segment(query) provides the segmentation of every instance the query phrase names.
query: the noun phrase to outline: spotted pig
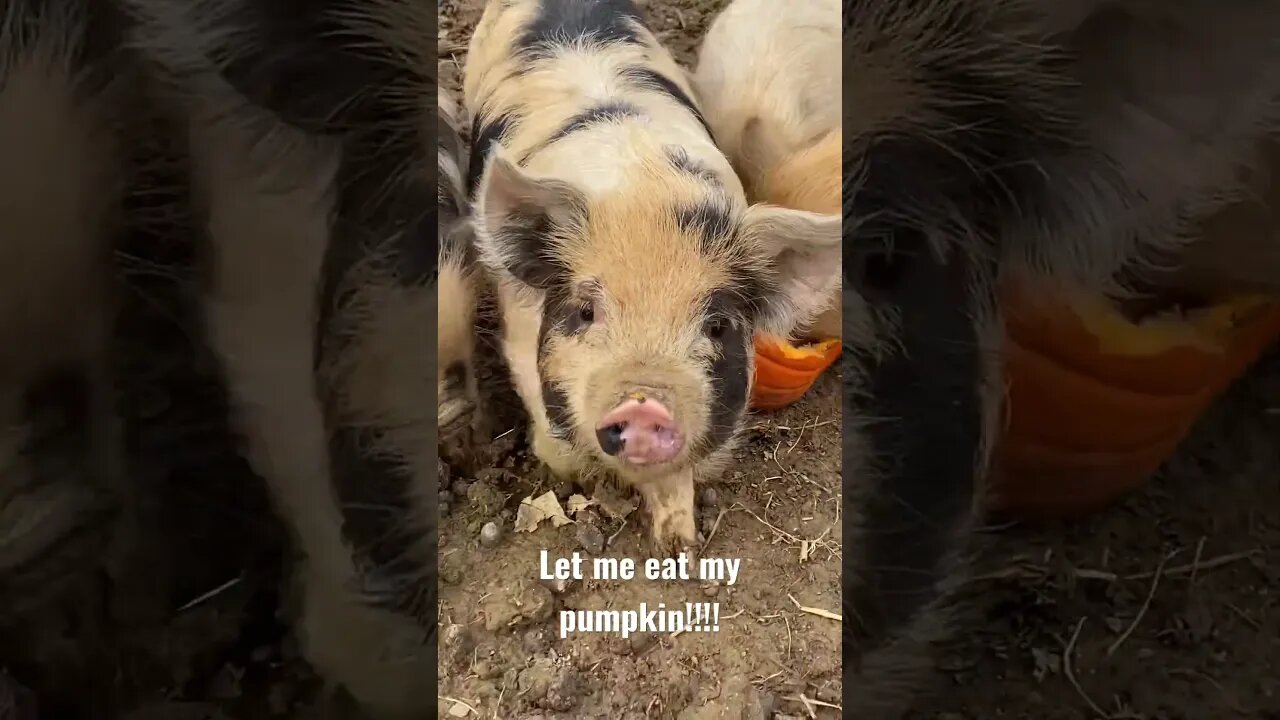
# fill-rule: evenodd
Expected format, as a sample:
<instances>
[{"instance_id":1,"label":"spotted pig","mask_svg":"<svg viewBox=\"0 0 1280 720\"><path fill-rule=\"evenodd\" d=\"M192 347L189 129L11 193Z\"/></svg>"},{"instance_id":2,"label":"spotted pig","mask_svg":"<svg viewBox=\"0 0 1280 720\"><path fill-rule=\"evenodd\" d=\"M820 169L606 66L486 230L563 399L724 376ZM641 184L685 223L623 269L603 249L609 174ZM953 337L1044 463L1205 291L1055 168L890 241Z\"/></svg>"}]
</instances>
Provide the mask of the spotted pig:
<instances>
[{"instance_id":1,"label":"spotted pig","mask_svg":"<svg viewBox=\"0 0 1280 720\"><path fill-rule=\"evenodd\" d=\"M694 488L725 462L742 425L753 370L752 336L758 329L784 334L807 320L809 287L839 261L839 214L810 212L765 204L748 204L743 187L716 141L683 71L654 37L635 4L625 0L518 0L489 3L471 41L463 98L474 120L471 177L479 255L496 279L504 326L504 348L519 393L531 415L533 452L558 477L609 473L639 490L651 512L653 540L666 551L695 545Z\"/></svg>"}]
</instances>

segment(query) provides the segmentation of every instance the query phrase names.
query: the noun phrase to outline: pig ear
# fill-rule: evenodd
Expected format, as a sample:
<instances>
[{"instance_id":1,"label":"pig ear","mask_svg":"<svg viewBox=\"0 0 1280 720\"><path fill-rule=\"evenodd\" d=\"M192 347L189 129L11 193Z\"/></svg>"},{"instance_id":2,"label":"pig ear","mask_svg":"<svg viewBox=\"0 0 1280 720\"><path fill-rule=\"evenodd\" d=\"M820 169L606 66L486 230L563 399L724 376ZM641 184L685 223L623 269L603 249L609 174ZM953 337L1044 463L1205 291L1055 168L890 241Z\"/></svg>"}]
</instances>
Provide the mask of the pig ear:
<instances>
[{"instance_id":1,"label":"pig ear","mask_svg":"<svg viewBox=\"0 0 1280 720\"><path fill-rule=\"evenodd\" d=\"M580 224L585 214L585 199L577 190L560 181L534 177L509 160L500 146L494 149L481 179L476 198L477 245L482 261L495 270L508 273L527 285L542 289L546 289L565 268L558 259L565 239L574 226Z\"/></svg>"},{"instance_id":2,"label":"pig ear","mask_svg":"<svg viewBox=\"0 0 1280 720\"><path fill-rule=\"evenodd\" d=\"M841 214L822 214L759 203L749 208L743 219L743 229L756 239L765 256L773 264L782 296L779 302L770 303L765 316L761 318L761 329L779 335L787 336L798 326L809 322L828 307L839 287L841 266Z\"/></svg>"}]
</instances>

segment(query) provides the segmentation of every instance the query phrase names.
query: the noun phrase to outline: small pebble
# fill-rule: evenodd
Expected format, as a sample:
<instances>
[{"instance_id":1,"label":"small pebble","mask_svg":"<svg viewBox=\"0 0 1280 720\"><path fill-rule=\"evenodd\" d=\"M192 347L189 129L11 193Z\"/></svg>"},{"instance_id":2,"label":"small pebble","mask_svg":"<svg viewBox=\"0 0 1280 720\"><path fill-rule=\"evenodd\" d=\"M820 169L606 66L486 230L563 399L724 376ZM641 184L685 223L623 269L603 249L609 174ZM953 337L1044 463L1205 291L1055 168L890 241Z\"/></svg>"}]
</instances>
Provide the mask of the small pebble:
<instances>
[{"instance_id":1,"label":"small pebble","mask_svg":"<svg viewBox=\"0 0 1280 720\"><path fill-rule=\"evenodd\" d=\"M577 525L576 536L578 540L584 549L593 554L598 554L603 551L605 538L602 532L595 525L588 522L582 522Z\"/></svg>"},{"instance_id":2,"label":"small pebble","mask_svg":"<svg viewBox=\"0 0 1280 720\"><path fill-rule=\"evenodd\" d=\"M655 644L658 638L656 633L640 633L631 635L628 637L629 649L632 655L638 655L642 654Z\"/></svg>"},{"instance_id":3,"label":"small pebble","mask_svg":"<svg viewBox=\"0 0 1280 720\"><path fill-rule=\"evenodd\" d=\"M546 633L540 628L533 628L526 631L522 639L525 651L533 655L540 653L548 645Z\"/></svg>"},{"instance_id":4,"label":"small pebble","mask_svg":"<svg viewBox=\"0 0 1280 720\"><path fill-rule=\"evenodd\" d=\"M573 580L557 578L553 579L539 580L542 584L554 593L559 594L566 592L574 582Z\"/></svg>"},{"instance_id":5,"label":"small pebble","mask_svg":"<svg viewBox=\"0 0 1280 720\"><path fill-rule=\"evenodd\" d=\"M453 482L453 491L457 497L467 497L467 491L470 487L471 483L463 479L458 479Z\"/></svg>"},{"instance_id":6,"label":"small pebble","mask_svg":"<svg viewBox=\"0 0 1280 720\"><path fill-rule=\"evenodd\" d=\"M444 507L452 504L454 495L449 490L441 490L439 493L439 504Z\"/></svg>"},{"instance_id":7,"label":"small pebble","mask_svg":"<svg viewBox=\"0 0 1280 720\"><path fill-rule=\"evenodd\" d=\"M491 548L497 545L501 539L502 533L500 526L495 521L491 521L484 524L480 532L480 542L482 546Z\"/></svg>"},{"instance_id":8,"label":"small pebble","mask_svg":"<svg viewBox=\"0 0 1280 720\"><path fill-rule=\"evenodd\" d=\"M546 693L546 705L551 709L562 712L567 712L576 706L579 701L579 690L580 680L576 671L571 667L560 667L552 678Z\"/></svg>"}]
</instances>

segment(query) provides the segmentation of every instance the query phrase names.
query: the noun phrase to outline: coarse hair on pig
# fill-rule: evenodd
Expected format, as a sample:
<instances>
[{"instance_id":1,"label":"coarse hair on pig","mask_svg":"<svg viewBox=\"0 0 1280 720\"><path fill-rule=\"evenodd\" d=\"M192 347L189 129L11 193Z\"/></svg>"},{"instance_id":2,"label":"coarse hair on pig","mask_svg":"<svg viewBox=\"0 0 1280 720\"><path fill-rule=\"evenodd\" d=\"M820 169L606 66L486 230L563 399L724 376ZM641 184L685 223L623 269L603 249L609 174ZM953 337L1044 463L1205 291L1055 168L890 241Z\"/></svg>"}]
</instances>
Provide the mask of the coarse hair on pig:
<instances>
[{"instance_id":1,"label":"coarse hair on pig","mask_svg":"<svg viewBox=\"0 0 1280 720\"><path fill-rule=\"evenodd\" d=\"M466 462L475 446L479 432L484 425L475 365L476 315L484 278L477 265L473 241L473 233L466 191L467 152L459 131L459 108L448 91L440 87L437 102L437 197L439 238L437 395L439 442L442 456L455 463Z\"/></svg>"},{"instance_id":2,"label":"coarse hair on pig","mask_svg":"<svg viewBox=\"0 0 1280 720\"><path fill-rule=\"evenodd\" d=\"M801 299L815 279L839 261L839 213L821 214L747 202L740 181L715 141L682 70L646 27L636 6L628 1L518 0L489 4L472 38L464 85L465 101L473 117L472 183L479 253L496 277L504 321L504 344L516 386L533 419L533 451L559 477L604 468L641 491L652 511L654 540L663 548L690 547L696 540L693 512L694 483L726 459L746 410L753 367L752 338L758 329L784 334L807 319Z\"/></svg>"},{"instance_id":3,"label":"coarse hair on pig","mask_svg":"<svg viewBox=\"0 0 1280 720\"><path fill-rule=\"evenodd\" d=\"M204 322L230 390L233 426L244 436L246 457L266 483L298 549L293 578L298 601L288 603L304 655L324 678L345 688L376 717L419 717L436 704L420 683L435 668L435 524L438 516L436 383L428 375L439 351L431 330L438 313L439 249L432 138L437 126L436 7L411 0L321 0L299 3L261 3L254 0L121 0L133 17L132 45L154 71L157 100L184 130L191 159L191 194L204 238Z\"/></svg>"},{"instance_id":4,"label":"coarse hair on pig","mask_svg":"<svg viewBox=\"0 0 1280 720\"><path fill-rule=\"evenodd\" d=\"M1122 292L1116 272L1184 245L1188 223L1235 195L1237 172L1250 165L1255 144L1274 130L1280 85L1280 10L1273 3L1005 0L844 0L843 132L845 139L844 207L846 220L844 470L846 479L845 580L845 662L846 713L875 720L900 718L928 672L930 645L955 628L946 608L964 576L1001 407L999 283L1010 272L1033 274L1046 288ZM849 304L866 304L877 341L857 342L850 328Z\"/></svg>"},{"instance_id":5,"label":"coarse hair on pig","mask_svg":"<svg viewBox=\"0 0 1280 720\"><path fill-rule=\"evenodd\" d=\"M701 45L692 81L717 141L743 181L749 200L825 214L841 212L842 140L841 125L841 0L800 0L788 3L785 13L779 14L777 3L770 0L733 0L712 22ZM841 337L840 271L834 264L820 285L804 297L806 315L815 318L796 334L819 339Z\"/></svg>"},{"instance_id":6,"label":"coarse hair on pig","mask_svg":"<svg viewBox=\"0 0 1280 720\"><path fill-rule=\"evenodd\" d=\"M123 209L130 177L126 111L134 70L118 53L122 24L114 6L89 0L8 0L0 10L0 204L0 539L0 626L24 627L24 613L40 608L98 572L120 537L110 529L117 510L127 505L128 478L122 467L124 448L117 414L110 348L115 310L113 251L127 222Z\"/></svg>"}]
</instances>

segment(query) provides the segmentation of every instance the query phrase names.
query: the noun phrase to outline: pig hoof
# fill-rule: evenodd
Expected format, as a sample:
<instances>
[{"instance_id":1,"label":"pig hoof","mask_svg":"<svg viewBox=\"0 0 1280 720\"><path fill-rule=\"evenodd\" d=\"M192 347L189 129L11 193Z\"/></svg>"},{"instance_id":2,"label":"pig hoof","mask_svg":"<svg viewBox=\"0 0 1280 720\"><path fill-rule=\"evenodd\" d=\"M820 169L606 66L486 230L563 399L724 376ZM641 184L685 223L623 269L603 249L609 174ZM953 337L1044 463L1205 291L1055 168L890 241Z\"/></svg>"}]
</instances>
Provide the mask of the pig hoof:
<instances>
[{"instance_id":1,"label":"pig hoof","mask_svg":"<svg viewBox=\"0 0 1280 720\"><path fill-rule=\"evenodd\" d=\"M442 394L438 408L438 422L439 434L442 441L450 440L465 435L471 426L477 403L462 393L456 393L451 395Z\"/></svg>"},{"instance_id":2,"label":"pig hoof","mask_svg":"<svg viewBox=\"0 0 1280 720\"><path fill-rule=\"evenodd\" d=\"M661 556L674 557L683 551L687 554L693 549L699 547L697 531L693 524L691 515L686 513L678 513L662 518L654 517L653 538L656 550Z\"/></svg>"}]
</instances>

